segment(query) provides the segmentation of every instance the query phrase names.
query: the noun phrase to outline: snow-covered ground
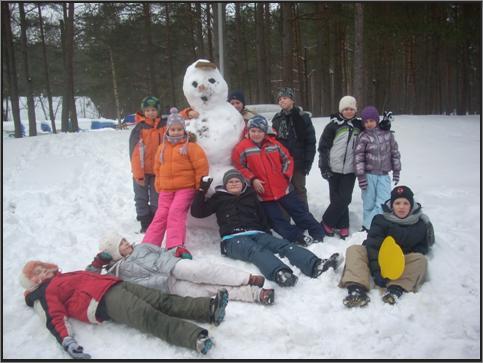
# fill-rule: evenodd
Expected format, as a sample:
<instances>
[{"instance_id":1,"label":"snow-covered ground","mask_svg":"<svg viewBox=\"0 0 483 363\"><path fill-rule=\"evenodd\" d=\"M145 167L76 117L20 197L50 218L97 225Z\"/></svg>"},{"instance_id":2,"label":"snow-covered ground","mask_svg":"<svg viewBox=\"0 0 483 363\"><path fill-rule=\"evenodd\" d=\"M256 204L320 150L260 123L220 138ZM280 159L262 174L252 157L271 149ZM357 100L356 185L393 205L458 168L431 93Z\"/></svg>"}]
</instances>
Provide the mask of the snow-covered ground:
<instances>
[{"instance_id":1,"label":"snow-covered ground","mask_svg":"<svg viewBox=\"0 0 483 363\"><path fill-rule=\"evenodd\" d=\"M229 302L226 319L219 327L205 325L217 342L206 358L220 359L481 359L480 272L481 254L480 239L480 116L396 116L393 125L402 156L401 184L409 185L433 222L437 240L429 259L429 277L418 294L407 293L395 307L382 303L379 290L370 290L371 303L365 308L347 309L341 304L346 291L337 287L341 271L329 271L316 279L307 278L295 268L300 280L294 288L276 287L276 304L268 307L249 303ZM135 218L128 152L129 129L61 134L19 139L3 138L3 359L69 359L31 308L25 305L18 277L23 264L31 258L55 262L65 271L84 269L97 251L99 237L112 230L125 234L132 242L140 242L139 225ZM109 322L96 326L70 320L78 341L95 359L198 359L203 357L192 351L174 346L130 328ZM187 245L196 258L225 263L257 273L256 266L222 257L219 252L219 238L216 230L190 226ZM336 252L344 253L349 245L362 243L366 234L360 232L362 208L360 192L356 185L350 210L351 237L344 241L333 237L309 248L322 258ZM310 209L318 220L328 204L328 184L321 178L316 160L307 181ZM329 118L315 118L314 123L318 139Z\"/></svg>"}]
</instances>

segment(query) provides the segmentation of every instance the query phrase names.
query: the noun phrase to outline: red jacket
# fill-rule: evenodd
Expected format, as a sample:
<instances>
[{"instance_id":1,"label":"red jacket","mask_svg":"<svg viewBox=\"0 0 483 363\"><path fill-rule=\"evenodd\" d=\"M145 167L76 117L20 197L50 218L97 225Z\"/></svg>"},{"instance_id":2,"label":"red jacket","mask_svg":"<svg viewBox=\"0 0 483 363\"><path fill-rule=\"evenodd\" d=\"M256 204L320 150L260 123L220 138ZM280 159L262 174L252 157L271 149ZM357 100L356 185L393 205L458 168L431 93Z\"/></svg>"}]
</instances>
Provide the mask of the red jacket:
<instances>
[{"instance_id":1,"label":"red jacket","mask_svg":"<svg viewBox=\"0 0 483 363\"><path fill-rule=\"evenodd\" d=\"M264 193L260 195L263 201L270 201L277 200L288 194L289 190L290 180L293 174L294 163L292 157L286 148L280 143L270 136L266 136L262 142L261 146L256 145L251 139L246 138L237 144L232 152L232 160L233 164L244 176L247 180L252 181L256 178L264 182Z\"/></svg>"},{"instance_id":2,"label":"red jacket","mask_svg":"<svg viewBox=\"0 0 483 363\"><path fill-rule=\"evenodd\" d=\"M66 324L66 318L71 317L85 322L98 323L102 322L96 318L96 313L99 302L108 290L114 285L122 280L112 275L100 275L96 273L84 271L75 271L77 272L63 273L58 272L53 278L42 283L38 288L26 295L25 300L27 305L33 307L35 302L39 301L46 315L46 326L61 344L65 337L71 335Z\"/></svg>"}]
</instances>

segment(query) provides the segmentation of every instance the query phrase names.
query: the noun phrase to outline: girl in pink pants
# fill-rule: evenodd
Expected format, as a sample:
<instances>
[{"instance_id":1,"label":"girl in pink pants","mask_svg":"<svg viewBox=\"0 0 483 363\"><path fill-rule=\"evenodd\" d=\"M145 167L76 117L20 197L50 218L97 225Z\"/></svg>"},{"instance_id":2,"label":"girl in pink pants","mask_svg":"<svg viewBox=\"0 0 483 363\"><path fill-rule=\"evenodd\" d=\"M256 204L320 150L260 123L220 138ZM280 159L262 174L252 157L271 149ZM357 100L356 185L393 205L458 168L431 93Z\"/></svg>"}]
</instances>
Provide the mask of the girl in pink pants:
<instances>
[{"instance_id":1,"label":"girl in pink pants","mask_svg":"<svg viewBox=\"0 0 483 363\"><path fill-rule=\"evenodd\" d=\"M167 130L157 150L154 163L155 181L156 190L159 194L158 207L152 222L146 232L143 243L150 243L160 247L166 234L166 249L184 245L186 233L186 217L196 190L200 185L201 178L208 175L208 161L202 148L194 142L190 141L185 128L185 121L178 113L177 109L173 107L170 111L167 122Z\"/></svg>"}]
</instances>

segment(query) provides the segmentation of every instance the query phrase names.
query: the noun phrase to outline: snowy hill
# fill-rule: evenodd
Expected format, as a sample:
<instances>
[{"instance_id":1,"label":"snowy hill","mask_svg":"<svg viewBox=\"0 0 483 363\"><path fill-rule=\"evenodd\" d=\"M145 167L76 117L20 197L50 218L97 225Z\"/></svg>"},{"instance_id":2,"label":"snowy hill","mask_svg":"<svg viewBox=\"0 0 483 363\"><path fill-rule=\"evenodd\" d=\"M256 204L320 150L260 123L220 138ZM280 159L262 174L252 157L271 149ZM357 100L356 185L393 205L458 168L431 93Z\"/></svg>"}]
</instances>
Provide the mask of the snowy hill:
<instances>
[{"instance_id":1,"label":"snowy hill","mask_svg":"<svg viewBox=\"0 0 483 363\"><path fill-rule=\"evenodd\" d=\"M370 291L371 302L366 308L346 309L341 302L347 291L337 287L341 271L329 271L316 279L307 278L294 268L300 280L294 288L281 288L275 285L277 299L272 307L232 301L228 304L226 319L219 327L206 325L217 344L206 357L215 359L481 359L480 272L481 257L480 234L480 116L402 116L396 115L393 125L402 156L401 184L409 185L433 222L436 234L436 243L429 257L429 277L418 294L407 293L396 306L382 303L378 289ZM134 242L140 242L139 225L136 220L128 154L129 130L107 130L3 140L3 359L69 359L66 354L31 308L25 305L18 277L23 264L31 258L55 262L65 271L84 269L97 251L98 239L109 231L118 231ZM198 359L202 357L195 352L169 345L159 339L111 322L96 326L71 320L76 339L95 359ZM220 256L218 231L190 226L186 245L196 258L225 263L257 273L255 266ZM309 247L318 256L325 257L336 251L343 254L349 245L362 243L366 233L360 233L362 205L359 189L356 185L350 210L351 235L346 241L326 236L324 243ZM316 160L307 181L309 203L312 213L319 220L328 203L328 184L320 175ZM329 118L315 118L314 123L318 140Z\"/></svg>"}]
</instances>

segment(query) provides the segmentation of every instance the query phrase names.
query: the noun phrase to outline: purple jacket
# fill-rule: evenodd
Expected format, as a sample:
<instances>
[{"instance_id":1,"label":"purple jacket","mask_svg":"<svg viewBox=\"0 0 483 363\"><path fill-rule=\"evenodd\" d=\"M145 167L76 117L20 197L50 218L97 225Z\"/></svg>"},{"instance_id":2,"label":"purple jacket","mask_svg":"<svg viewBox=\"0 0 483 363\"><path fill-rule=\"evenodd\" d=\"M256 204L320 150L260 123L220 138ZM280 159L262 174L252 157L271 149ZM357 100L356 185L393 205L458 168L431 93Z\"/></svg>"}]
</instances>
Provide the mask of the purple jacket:
<instances>
[{"instance_id":1,"label":"purple jacket","mask_svg":"<svg viewBox=\"0 0 483 363\"><path fill-rule=\"evenodd\" d=\"M364 130L358 137L356 145L354 158L355 172L358 177L362 177L366 173L381 175L387 174L391 169L393 172L393 177L399 178L399 174L401 169L400 154L398 150L398 145L392 132L383 130L377 127L369 130Z\"/></svg>"}]
</instances>

